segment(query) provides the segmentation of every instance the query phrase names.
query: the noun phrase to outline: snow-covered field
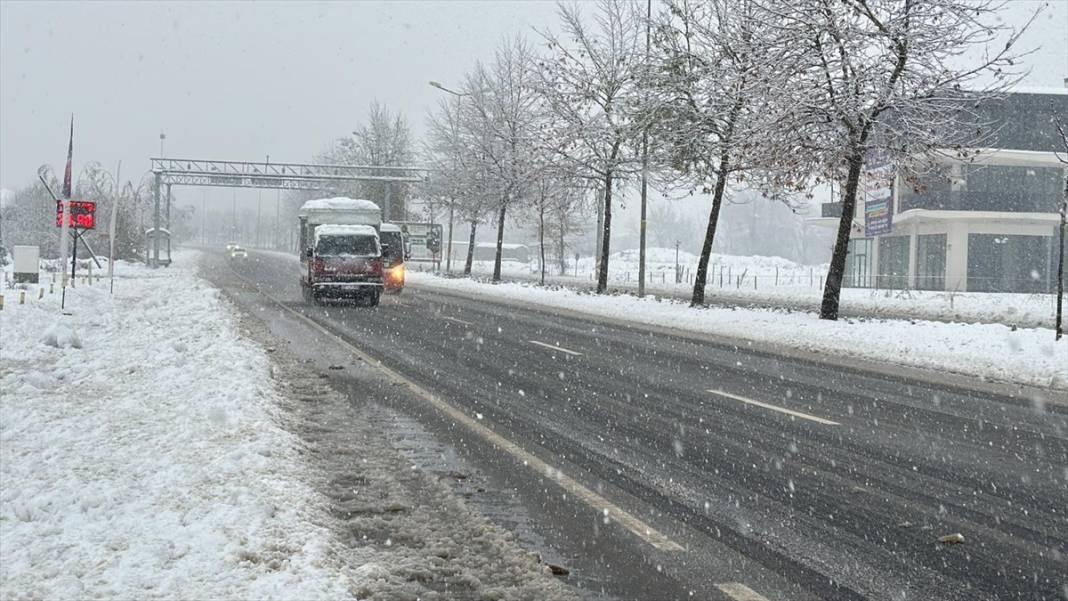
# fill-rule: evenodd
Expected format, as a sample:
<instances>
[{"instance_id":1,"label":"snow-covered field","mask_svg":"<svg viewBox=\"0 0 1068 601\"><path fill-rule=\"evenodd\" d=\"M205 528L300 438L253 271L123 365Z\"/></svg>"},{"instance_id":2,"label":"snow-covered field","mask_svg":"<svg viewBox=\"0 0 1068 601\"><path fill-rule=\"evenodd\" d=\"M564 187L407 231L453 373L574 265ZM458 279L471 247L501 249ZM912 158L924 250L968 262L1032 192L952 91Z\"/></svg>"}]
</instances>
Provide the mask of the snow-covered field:
<instances>
[{"instance_id":1,"label":"snow-covered field","mask_svg":"<svg viewBox=\"0 0 1068 601\"><path fill-rule=\"evenodd\" d=\"M812 313L762 309L691 308L684 303L650 297L642 299L627 295L603 296L563 289L551 289L518 283L488 284L466 279L446 279L426 273L409 273L409 281L420 286L533 303L646 324L775 344L811 351L815 354L826 353L975 376L980 378L1068 389L1068 338L1055 343L1052 329L1016 329L998 324L970 324L898 320L862 320L846 319L836 322L820 320Z\"/></svg>"},{"instance_id":2,"label":"snow-covered field","mask_svg":"<svg viewBox=\"0 0 1068 601\"><path fill-rule=\"evenodd\" d=\"M294 436L281 428L266 352L239 336L227 304L180 261L174 268L155 270L121 263L113 297L103 281L91 286L80 284L67 295L68 316L60 313L58 291L39 300L31 287L26 305L18 305L10 288L0 318L0 599L292 598L346 598L350 588L333 561L317 497L305 479Z\"/></svg>"},{"instance_id":3,"label":"snow-covered field","mask_svg":"<svg viewBox=\"0 0 1068 601\"><path fill-rule=\"evenodd\" d=\"M945 321L990 322L1029 326L1052 324L1055 310L1055 296L1050 294L981 293L847 288L842 290L841 305L844 310L876 316L904 316ZM710 259L709 273L706 294L709 301L740 302L811 309L819 306L827 265L801 265L780 257L719 255L714 253ZM647 255L647 289L656 294L689 297L698 257L686 252L679 253L681 283L675 284L675 249L649 247ZM638 250L632 249L613 253L609 262L609 280L614 288L637 289ZM573 259L566 273L560 275L558 266L550 264L549 279L553 283L574 286L592 286L594 281L594 257L581 257L576 271ZM539 274L536 263L526 264L507 262L502 264L502 274L508 278L538 280ZM492 275L493 263L482 261L473 263L472 272L481 275ZM463 262L453 262L452 272L462 272Z\"/></svg>"}]
</instances>

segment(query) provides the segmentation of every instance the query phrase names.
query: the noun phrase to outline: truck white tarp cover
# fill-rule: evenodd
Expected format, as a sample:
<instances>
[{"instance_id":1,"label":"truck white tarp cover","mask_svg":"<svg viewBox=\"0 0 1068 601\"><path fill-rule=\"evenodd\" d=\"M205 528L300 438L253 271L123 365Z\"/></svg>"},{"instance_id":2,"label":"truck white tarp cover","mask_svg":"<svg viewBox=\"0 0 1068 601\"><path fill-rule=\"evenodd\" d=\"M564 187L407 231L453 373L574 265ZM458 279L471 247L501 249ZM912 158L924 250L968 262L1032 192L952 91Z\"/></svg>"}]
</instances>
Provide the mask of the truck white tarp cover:
<instances>
[{"instance_id":1,"label":"truck white tarp cover","mask_svg":"<svg viewBox=\"0 0 1068 601\"><path fill-rule=\"evenodd\" d=\"M306 215L311 212L320 211L342 211L365 212L372 212L380 214L380 210L377 204L371 201L363 199L356 199L344 197L335 197L331 198L318 199L306 201L301 207L299 213L302 216Z\"/></svg>"}]
</instances>

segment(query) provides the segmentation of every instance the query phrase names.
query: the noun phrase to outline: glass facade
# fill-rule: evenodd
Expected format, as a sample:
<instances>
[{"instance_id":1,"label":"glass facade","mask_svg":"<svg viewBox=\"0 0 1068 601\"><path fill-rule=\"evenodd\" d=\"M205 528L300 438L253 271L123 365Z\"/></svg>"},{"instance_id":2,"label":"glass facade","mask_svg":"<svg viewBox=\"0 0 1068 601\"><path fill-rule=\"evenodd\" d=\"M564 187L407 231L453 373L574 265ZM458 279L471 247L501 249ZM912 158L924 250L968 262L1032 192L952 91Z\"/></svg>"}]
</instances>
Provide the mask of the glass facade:
<instances>
[{"instance_id":1,"label":"glass facade","mask_svg":"<svg viewBox=\"0 0 1068 601\"><path fill-rule=\"evenodd\" d=\"M921 290L945 290L946 259L946 234L941 234L917 236L916 284L915 288Z\"/></svg>"},{"instance_id":2,"label":"glass facade","mask_svg":"<svg viewBox=\"0 0 1068 601\"><path fill-rule=\"evenodd\" d=\"M992 234L970 234L968 238L968 290L983 292L1010 292L1043 293L1055 291L1055 263L1055 248L1056 238L1048 236L1003 235Z\"/></svg>"},{"instance_id":3,"label":"glass facade","mask_svg":"<svg viewBox=\"0 0 1068 601\"><path fill-rule=\"evenodd\" d=\"M871 287L870 269L873 243L872 239L851 239L848 246L848 251L843 279L843 286L860 288Z\"/></svg>"},{"instance_id":4,"label":"glass facade","mask_svg":"<svg viewBox=\"0 0 1068 601\"><path fill-rule=\"evenodd\" d=\"M879 250L878 257L878 269L876 283L877 288L903 289L908 287L908 272L910 239L904 236L878 237Z\"/></svg>"},{"instance_id":5,"label":"glass facade","mask_svg":"<svg viewBox=\"0 0 1068 601\"><path fill-rule=\"evenodd\" d=\"M900 201L900 211L914 209L980 211L1057 213L1066 170L1059 167L1009 166L1001 165L961 165L959 181L954 186L948 173L933 174L909 185L902 186Z\"/></svg>"}]
</instances>

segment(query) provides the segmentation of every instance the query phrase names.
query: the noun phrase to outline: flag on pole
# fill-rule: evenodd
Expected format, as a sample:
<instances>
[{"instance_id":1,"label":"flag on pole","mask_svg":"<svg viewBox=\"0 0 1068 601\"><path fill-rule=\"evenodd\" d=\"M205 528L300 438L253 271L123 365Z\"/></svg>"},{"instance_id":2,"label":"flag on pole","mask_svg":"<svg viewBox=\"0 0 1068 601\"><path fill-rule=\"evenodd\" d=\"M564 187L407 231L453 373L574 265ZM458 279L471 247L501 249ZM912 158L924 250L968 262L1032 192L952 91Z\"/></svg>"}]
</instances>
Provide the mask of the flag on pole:
<instances>
[{"instance_id":1,"label":"flag on pole","mask_svg":"<svg viewBox=\"0 0 1068 601\"><path fill-rule=\"evenodd\" d=\"M73 116L72 114L70 128L70 134L67 159L64 176L62 196L65 199L70 199L72 194L72 164L73 142Z\"/></svg>"}]
</instances>

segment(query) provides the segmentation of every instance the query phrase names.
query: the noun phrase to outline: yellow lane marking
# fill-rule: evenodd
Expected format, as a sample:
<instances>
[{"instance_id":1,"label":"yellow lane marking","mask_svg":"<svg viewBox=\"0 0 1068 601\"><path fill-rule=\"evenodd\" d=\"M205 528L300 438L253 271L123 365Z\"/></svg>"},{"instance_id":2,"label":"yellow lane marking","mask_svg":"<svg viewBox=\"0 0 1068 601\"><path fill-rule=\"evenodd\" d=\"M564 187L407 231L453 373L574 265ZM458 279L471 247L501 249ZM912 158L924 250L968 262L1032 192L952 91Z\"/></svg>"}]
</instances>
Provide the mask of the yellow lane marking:
<instances>
[{"instance_id":1,"label":"yellow lane marking","mask_svg":"<svg viewBox=\"0 0 1068 601\"><path fill-rule=\"evenodd\" d=\"M782 407L746 398L719 390L710 389L706 391L716 395L733 399L747 404L756 406L826 425L840 425L838 422Z\"/></svg>"},{"instance_id":2,"label":"yellow lane marking","mask_svg":"<svg viewBox=\"0 0 1068 601\"><path fill-rule=\"evenodd\" d=\"M768 601L765 597L759 594L744 584L735 582L730 582L726 583L719 583L715 586L721 591L736 601Z\"/></svg>"},{"instance_id":3,"label":"yellow lane marking","mask_svg":"<svg viewBox=\"0 0 1068 601\"><path fill-rule=\"evenodd\" d=\"M530 343L546 348L569 354L575 356L582 356L583 353L571 350L554 345L534 340L529 340Z\"/></svg>"},{"instance_id":4,"label":"yellow lane marking","mask_svg":"<svg viewBox=\"0 0 1068 601\"><path fill-rule=\"evenodd\" d=\"M395 382L405 385L408 389L450 418L463 425L496 447L505 451L534 471L551 479L567 492L629 530L655 548L665 551L685 551L683 547L649 525L518 445L503 437L460 410L391 369L312 319L284 304L249 281L244 280L256 288L260 293L282 309L290 313L321 333L333 339L368 364L377 368Z\"/></svg>"}]
</instances>

